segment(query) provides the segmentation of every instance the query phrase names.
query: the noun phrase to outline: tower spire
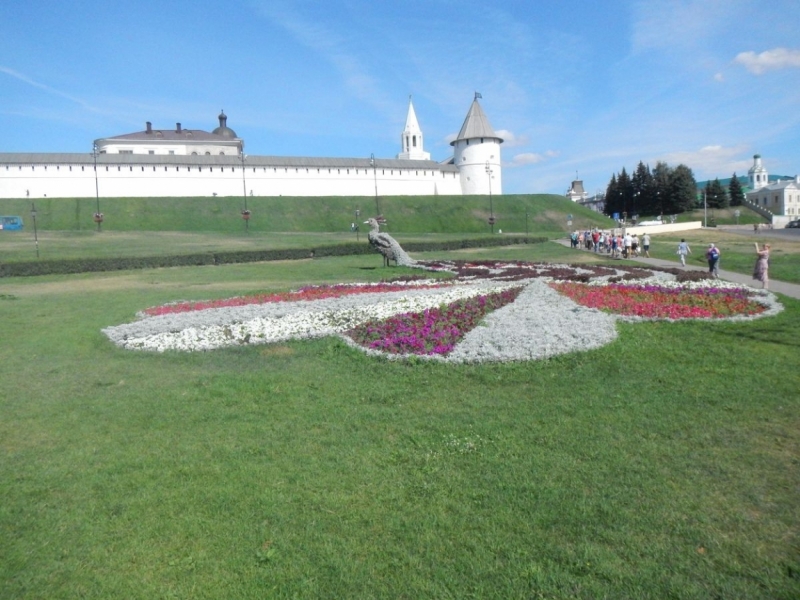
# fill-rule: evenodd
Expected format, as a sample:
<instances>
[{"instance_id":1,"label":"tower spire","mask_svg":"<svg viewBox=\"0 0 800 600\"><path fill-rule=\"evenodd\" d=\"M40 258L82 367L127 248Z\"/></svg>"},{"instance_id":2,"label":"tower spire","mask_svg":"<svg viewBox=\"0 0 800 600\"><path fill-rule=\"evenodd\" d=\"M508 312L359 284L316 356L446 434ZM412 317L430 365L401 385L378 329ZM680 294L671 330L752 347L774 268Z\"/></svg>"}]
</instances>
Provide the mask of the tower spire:
<instances>
[{"instance_id":1,"label":"tower spire","mask_svg":"<svg viewBox=\"0 0 800 600\"><path fill-rule=\"evenodd\" d=\"M409 94L409 102L407 116L405 126L401 136L401 151L397 156L398 159L407 160L430 160L430 153L424 152L423 139L423 135L417 119L412 100L412 96Z\"/></svg>"}]
</instances>

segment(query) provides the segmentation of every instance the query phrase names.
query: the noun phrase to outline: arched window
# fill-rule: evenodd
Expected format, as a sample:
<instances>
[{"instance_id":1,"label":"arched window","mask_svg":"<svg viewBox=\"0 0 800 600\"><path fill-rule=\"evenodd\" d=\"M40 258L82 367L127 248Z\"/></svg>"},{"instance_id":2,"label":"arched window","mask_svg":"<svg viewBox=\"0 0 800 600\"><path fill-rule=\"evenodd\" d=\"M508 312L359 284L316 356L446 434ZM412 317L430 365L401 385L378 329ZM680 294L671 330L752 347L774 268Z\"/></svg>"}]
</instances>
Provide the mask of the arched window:
<instances>
[{"instance_id":1,"label":"arched window","mask_svg":"<svg viewBox=\"0 0 800 600\"><path fill-rule=\"evenodd\" d=\"M412 138L413 147L416 147L417 143L417 139L415 134Z\"/></svg>"}]
</instances>

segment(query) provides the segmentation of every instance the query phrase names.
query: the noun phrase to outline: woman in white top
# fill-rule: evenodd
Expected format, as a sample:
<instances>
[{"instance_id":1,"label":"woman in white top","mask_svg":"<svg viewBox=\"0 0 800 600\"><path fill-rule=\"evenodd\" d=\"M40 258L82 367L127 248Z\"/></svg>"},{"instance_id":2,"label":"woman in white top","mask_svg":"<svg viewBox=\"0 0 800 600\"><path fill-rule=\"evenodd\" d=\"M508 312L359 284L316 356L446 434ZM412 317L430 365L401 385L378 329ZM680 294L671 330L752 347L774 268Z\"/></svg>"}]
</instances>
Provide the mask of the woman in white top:
<instances>
[{"instance_id":1,"label":"woman in white top","mask_svg":"<svg viewBox=\"0 0 800 600\"><path fill-rule=\"evenodd\" d=\"M691 253L691 249L685 239L682 239L678 246L677 254L680 255L681 264L685 267L686 265L686 255Z\"/></svg>"}]
</instances>

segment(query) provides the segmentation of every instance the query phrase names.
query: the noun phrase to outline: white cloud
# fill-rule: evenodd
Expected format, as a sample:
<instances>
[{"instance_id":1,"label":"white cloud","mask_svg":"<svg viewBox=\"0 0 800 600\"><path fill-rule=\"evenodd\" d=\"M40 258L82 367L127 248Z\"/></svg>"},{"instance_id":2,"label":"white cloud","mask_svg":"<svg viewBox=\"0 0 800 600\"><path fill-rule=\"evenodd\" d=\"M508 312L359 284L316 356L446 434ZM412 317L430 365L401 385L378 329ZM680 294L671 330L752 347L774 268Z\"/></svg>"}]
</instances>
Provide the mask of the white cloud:
<instances>
[{"instance_id":1,"label":"white cloud","mask_svg":"<svg viewBox=\"0 0 800 600\"><path fill-rule=\"evenodd\" d=\"M717 177L723 178L728 177L735 171L740 174L747 171L751 164L748 160L740 158L747 148L742 145L731 147L726 147L719 145L709 145L697 150L681 151L659 156L656 160L662 160L673 167L679 164L684 164L690 167L698 179Z\"/></svg>"},{"instance_id":2,"label":"white cloud","mask_svg":"<svg viewBox=\"0 0 800 600\"><path fill-rule=\"evenodd\" d=\"M716 73L714 76L714 80L718 82L722 82L724 81L724 77L723 73L719 72L721 73Z\"/></svg>"},{"instance_id":3,"label":"white cloud","mask_svg":"<svg viewBox=\"0 0 800 600\"><path fill-rule=\"evenodd\" d=\"M555 157L560 153L556 151L549 150L544 153L524 153L518 154L513 157L511 162L504 165L510 167L516 167L530 165L539 163Z\"/></svg>"},{"instance_id":4,"label":"white cloud","mask_svg":"<svg viewBox=\"0 0 800 600\"><path fill-rule=\"evenodd\" d=\"M518 137L512 132L508 130L497 130L496 133L498 136L504 140L503 147L515 147L527 145L529 141L528 137L523 135Z\"/></svg>"},{"instance_id":5,"label":"white cloud","mask_svg":"<svg viewBox=\"0 0 800 600\"><path fill-rule=\"evenodd\" d=\"M49 94L61 97L69 100L89 110L97 110L81 99L38 82L29 77L14 70L0 65L0 73L3 73L19 80L33 87L43 90Z\"/></svg>"},{"instance_id":6,"label":"white cloud","mask_svg":"<svg viewBox=\"0 0 800 600\"><path fill-rule=\"evenodd\" d=\"M760 75L770 70L776 70L795 67L800 69L800 50L795 50L784 48L777 48L757 54L752 51L739 53L735 58L734 62L741 64L750 72L756 75Z\"/></svg>"},{"instance_id":7,"label":"white cloud","mask_svg":"<svg viewBox=\"0 0 800 600\"><path fill-rule=\"evenodd\" d=\"M311 17L304 17L291 4L279 5L266 4L262 6L256 5L261 15L283 29L299 43L317 54L320 60L329 63L338 75L343 86L355 96L385 111L391 111L395 106L382 92L379 79L370 73L367 64L350 45L351 38L335 29Z\"/></svg>"}]
</instances>

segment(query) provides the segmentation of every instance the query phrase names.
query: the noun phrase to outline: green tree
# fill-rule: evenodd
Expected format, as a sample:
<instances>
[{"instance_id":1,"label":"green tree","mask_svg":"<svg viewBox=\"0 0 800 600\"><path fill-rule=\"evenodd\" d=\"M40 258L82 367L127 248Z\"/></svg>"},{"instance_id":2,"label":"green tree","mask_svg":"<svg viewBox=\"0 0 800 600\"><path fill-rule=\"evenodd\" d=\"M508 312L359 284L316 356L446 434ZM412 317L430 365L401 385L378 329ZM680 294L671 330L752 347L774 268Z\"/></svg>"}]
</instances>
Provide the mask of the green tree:
<instances>
[{"instance_id":1,"label":"green tree","mask_svg":"<svg viewBox=\"0 0 800 600\"><path fill-rule=\"evenodd\" d=\"M623 211L621 195L619 193L619 189L616 174L612 174L611 179L606 189L605 200L605 214L611 216L615 213L620 213Z\"/></svg>"},{"instance_id":2,"label":"green tree","mask_svg":"<svg viewBox=\"0 0 800 600\"><path fill-rule=\"evenodd\" d=\"M685 165L681 164L671 171L669 181L669 204L664 206L668 213L679 213L694 209L696 201L697 185L692 170Z\"/></svg>"},{"instance_id":3,"label":"green tree","mask_svg":"<svg viewBox=\"0 0 800 600\"><path fill-rule=\"evenodd\" d=\"M625 168L623 167L617 178L618 195L620 199L620 203L622 208L623 217L627 220L632 216L633 194L633 190L630 176L627 173Z\"/></svg>"},{"instance_id":4,"label":"green tree","mask_svg":"<svg viewBox=\"0 0 800 600\"><path fill-rule=\"evenodd\" d=\"M735 172L728 187L728 192L731 206L739 206L743 204L745 199L745 195L740 182Z\"/></svg>"},{"instance_id":5,"label":"green tree","mask_svg":"<svg viewBox=\"0 0 800 600\"><path fill-rule=\"evenodd\" d=\"M708 207L717 209L726 208L729 204L728 197L718 178L715 178L715 180L707 184L705 190L705 200Z\"/></svg>"},{"instance_id":6,"label":"green tree","mask_svg":"<svg viewBox=\"0 0 800 600\"><path fill-rule=\"evenodd\" d=\"M632 213L640 215L650 215L654 214L655 194L653 178L651 173L649 167L640 161L631 179L632 195Z\"/></svg>"},{"instance_id":7,"label":"green tree","mask_svg":"<svg viewBox=\"0 0 800 600\"><path fill-rule=\"evenodd\" d=\"M666 162L658 161L652 172L653 185L655 197L654 202L654 209L658 209L658 214L662 216L669 213L665 208L671 205L670 198L670 180L672 170Z\"/></svg>"}]
</instances>

